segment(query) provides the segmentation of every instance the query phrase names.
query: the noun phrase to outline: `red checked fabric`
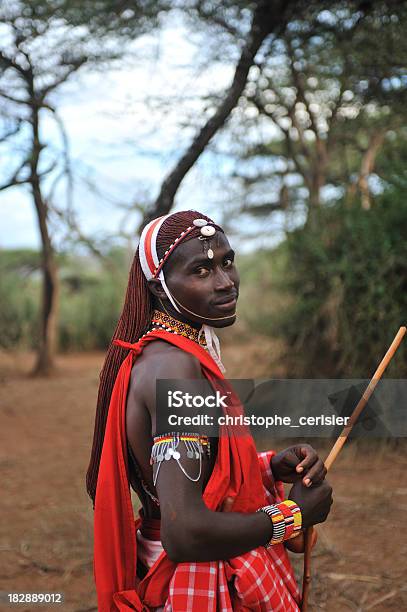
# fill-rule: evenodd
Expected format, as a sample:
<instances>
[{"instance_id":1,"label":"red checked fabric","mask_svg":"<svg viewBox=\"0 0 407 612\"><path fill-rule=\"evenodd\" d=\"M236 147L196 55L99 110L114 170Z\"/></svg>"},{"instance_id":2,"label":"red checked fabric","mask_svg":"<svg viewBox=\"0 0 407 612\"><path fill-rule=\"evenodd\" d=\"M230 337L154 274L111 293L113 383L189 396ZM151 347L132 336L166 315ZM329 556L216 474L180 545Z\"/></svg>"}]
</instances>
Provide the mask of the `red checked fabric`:
<instances>
[{"instance_id":1,"label":"red checked fabric","mask_svg":"<svg viewBox=\"0 0 407 612\"><path fill-rule=\"evenodd\" d=\"M246 611L260 612L281 611L298 611L299 592L285 548L281 543L268 549L261 547L227 561L200 563L183 563L178 565L170 584L170 594L163 611L182 610L188 612L208 611L215 612L219 609L223 612ZM258 454L258 458L265 495L269 504L281 501L284 497L283 483L275 483L270 466L270 461L275 452L270 451ZM234 578L234 593L229 593L228 584Z\"/></svg>"},{"instance_id":2,"label":"red checked fabric","mask_svg":"<svg viewBox=\"0 0 407 612\"><path fill-rule=\"evenodd\" d=\"M98 598L98 612L128 611L147 612L163 605L166 612L274 612L298 612L299 592L287 554L282 543L268 548L261 547L227 561L188 563L176 564L170 561L164 551L141 582L136 576L137 547L136 532L141 519L134 520L128 478L125 421L126 397L133 361L148 342L158 339L166 340L193 354L200 360L202 372L214 388L224 393L227 382L209 354L196 343L186 338L157 330L135 344L116 342L130 351L119 371L112 394L99 472L95 504L94 541L94 573ZM284 496L282 483L274 483L270 467L271 452L257 454L254 442L248 430L221 426L217 459L211 476L203 494L203 500L210 510L219 511L226 497L234 497L232 511L253 513L261 506L281 501ZM232 390L233 405L225 409L228 414L241 414L242 408Z\"/></svg>"}]
</instances>

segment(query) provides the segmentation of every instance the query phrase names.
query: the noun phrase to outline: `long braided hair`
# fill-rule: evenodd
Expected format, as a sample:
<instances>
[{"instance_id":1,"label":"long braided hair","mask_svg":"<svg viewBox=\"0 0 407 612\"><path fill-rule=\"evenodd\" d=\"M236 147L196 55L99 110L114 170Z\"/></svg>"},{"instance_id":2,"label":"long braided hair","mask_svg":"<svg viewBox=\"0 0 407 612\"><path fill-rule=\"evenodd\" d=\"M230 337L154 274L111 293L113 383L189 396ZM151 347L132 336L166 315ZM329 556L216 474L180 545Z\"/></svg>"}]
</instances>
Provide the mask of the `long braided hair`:
<instances>
[{"instance_id":1,"label":"long braided hair","mask_svg":"<svg viewBox=\"0 0 407 612\"><path fill-rule=\"evenodd\" d=\"M94 504L101 455L111 395L118 372L127 354L127 350L113 344L114 339L120 339L134 344L147 330L151 321L153 310L153 296L149 289L140 264L139 255L139 248L137 247L130 271L123 309L109 346L105 360L101 371L96 410L93 442L90 460L86 476L86 485L87 491ZM178 236L197 218L202 218L212 223L217 230L223 231L221 227L217 225L208 217L194 210L188 210L174 213L164 221L158 233L156 243L159 260L163 257L165 252ZM200 235L200 228L196 227L184 238L185 242Z\"/></svg>"}]
</instances>

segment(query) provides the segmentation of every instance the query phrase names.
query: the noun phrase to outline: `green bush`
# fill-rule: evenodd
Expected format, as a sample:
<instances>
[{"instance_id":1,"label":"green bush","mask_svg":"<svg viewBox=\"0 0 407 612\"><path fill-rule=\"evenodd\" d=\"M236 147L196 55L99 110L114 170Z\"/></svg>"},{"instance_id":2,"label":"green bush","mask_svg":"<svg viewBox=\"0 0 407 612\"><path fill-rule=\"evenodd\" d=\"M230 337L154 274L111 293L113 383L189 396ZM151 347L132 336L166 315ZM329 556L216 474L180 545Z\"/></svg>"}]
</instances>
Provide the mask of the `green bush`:
<instances>
[{"instance_id":1,"label":"green bush","mask_svg":"<svg viewBox=\"0 0 407 612\"><path fill-rule=\"evenodd\" d=\"M124 294L125 287L110 274L106 273L96 277L88 277L84 279L83 284L80 290L72 291L64 285L61 294L61 299L59 325L59 344L61 350L80 350L105 349L111 338L119 316Z\"/></svg>"},{"instance_id":2,"label":"green bush","mask_svg":"<svg viewBox=\"0 0 407 612\"><path fill-rule=\"evenodd\" d=\"M38 252L25 250L0 251L0 347L7 349L12 347L33 348L38 342L38 316L39 290L38 283L35 279L38 262Z\"/></svg>"},{"instance_id":3,"label":"green bush","mask_svg":"<svg viewBox=\"0 0 407 612\"><path fill-rule=\"evenodd\" d=\"M61 284L59 314L59 350L80 350L105 349L110 340L120 314L127 278L128 263L126 259L126 253L113 253L112 262L116 266L115 271L101 267L91 258L78 258L66 255L58 256L59 274ZM15 348L26 349L34 349L38 346L40 301L41 297L41 281L38 252L25 250L2 250L0 254L0 346L5 349Z\"/></svg>"},{"instance_id":4,"label":"green bush","mask_svg":"<svg viewBox=\"0 0 407 612\"><path fill-rule=\"evenodd\" d=\"M406 323L407 301L407 242L405 238L407 215L407 201L398 186L389 186L368 211L364 210L355 202L350 206L342 202L319 210L315 229L306 226L291 233L283 245L267 257L269 261L275 261L270 270L278 270L278 274L271 275L273 290L269 298L269 316L262 308L262 316L268 320L265 329L284 338L290 348L287 358L293 376L335 376L368 377L374 370L400 326ZM406 341L389 367L388 376L405 376ZM274 310L273 305L273 293L284 306Z\"/></svg>"}]
</instances>

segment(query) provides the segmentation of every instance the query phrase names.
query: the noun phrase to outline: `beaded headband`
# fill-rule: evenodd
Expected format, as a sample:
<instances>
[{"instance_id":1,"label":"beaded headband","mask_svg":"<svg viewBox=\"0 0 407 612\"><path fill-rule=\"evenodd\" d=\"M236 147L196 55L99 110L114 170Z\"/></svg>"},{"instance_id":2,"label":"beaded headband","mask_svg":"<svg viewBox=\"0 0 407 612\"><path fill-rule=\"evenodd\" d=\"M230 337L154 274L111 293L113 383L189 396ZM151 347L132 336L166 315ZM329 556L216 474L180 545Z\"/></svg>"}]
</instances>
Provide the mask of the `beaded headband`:
<instances>
[{"instance_id":1,"label":"beaded headband","mask_svg":"<svg viewBox=\"0 0 407 612\"><path fill-rule=\"evenodd\" d=\"M172 215L168 214L152 220L144 229L141 236L139 246L139 256L142 269L145 276L148 280L156 278L170 255L175 249L196 226L200 228L202 238L209 238L215 234L216 230L212 223L204 219L194 219L192 224L183 231L180 234L168 248L165 252L163 257L159 260L157 253L156 242L158 233L163 222Z\"/></svg>"}]
</instances>

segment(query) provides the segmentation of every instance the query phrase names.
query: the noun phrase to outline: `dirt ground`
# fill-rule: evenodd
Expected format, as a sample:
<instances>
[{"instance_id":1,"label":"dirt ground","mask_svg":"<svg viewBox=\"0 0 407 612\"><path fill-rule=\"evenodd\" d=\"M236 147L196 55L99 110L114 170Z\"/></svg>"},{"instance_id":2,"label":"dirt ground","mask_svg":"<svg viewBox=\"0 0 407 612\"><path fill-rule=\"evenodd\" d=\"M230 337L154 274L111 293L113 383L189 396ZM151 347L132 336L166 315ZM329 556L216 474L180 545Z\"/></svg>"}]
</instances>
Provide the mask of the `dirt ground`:
<instances>
[{"instance_id":1,"label":"dirt ground","mask_svg":"<svg viewBox=\"0 0 407 612\"><path fill-rule=\"evenodd\" d=\"M98 375L104 356L100 354L71 355L59 357L59 372L50 379L43 380L26 377L33 360L33 355L0 354L0 463L1 467L0 590L18 592L64 592L66 602L58 608L72 612L97 610L92 571L92 507L85 491L84 480L90 451ZM407 539L403 516L407 509L407 461L406 444L393 449L375 444L365 451L352 443L346 447L330 475L334 490L334 505L327 523L318 528L319 540L313 556L313 577L309 611L392 611L407 610ZM264 359L269 347L259 343L249 350L250 376L260 376L269 365ZM239 352L227 346L225 362L231 377L243 374ZM38 610L55 609L55 605L46 607L20 605L1 609ZM302 557L293 555L294 563L299 576ZM276 448L283 447L280 439Z\"/></svg>"}]
</instances>

